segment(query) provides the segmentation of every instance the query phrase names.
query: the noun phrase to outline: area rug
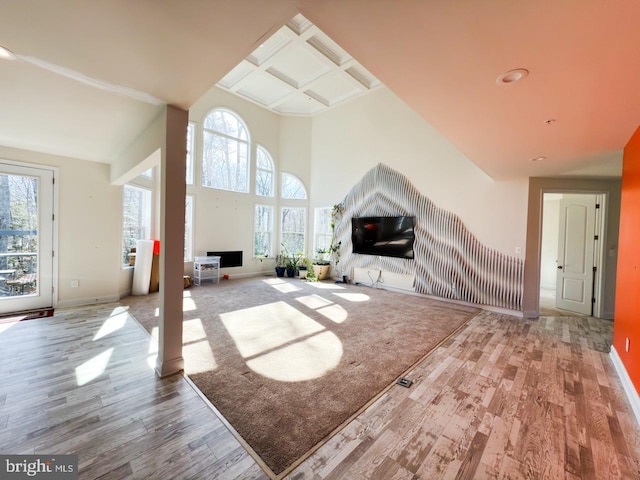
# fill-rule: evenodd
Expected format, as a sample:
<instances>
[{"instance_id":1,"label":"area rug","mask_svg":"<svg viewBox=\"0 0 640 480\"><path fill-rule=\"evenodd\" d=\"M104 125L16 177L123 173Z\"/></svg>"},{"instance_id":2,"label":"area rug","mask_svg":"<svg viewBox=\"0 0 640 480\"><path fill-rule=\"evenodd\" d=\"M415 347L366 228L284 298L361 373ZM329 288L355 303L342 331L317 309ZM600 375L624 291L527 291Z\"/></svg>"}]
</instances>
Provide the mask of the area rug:
<instances>
[{"instance_id":1,"label":"area rug","mask_svg":"<svg viewBox=\"0 0 640 480\"><path fill-rule=\"evenodd\" d=\"M195 384L277 476L338 427L410 367L475 315L478 309L433 300L419 296L360 286L267 277L223 281L216 285L200 286L185 290L184 309L184 342L185 371ZM152 335L157 334L157 293L142 297L129 297L121 301L129 311Z\"/></svg>"},{"instance_id":2,"label":"area rug","mask_svg":"<svg viewBox=\"0 0 640 480\"><path fill-rule=\"evenodd\" d=\"M54 308L42 308L44 309L30 310L31 311L14 312L0 315L0 324L7 323L11 323L39 318L49 317L53 316L54 312Z\"/></svg>"}]
</instances>

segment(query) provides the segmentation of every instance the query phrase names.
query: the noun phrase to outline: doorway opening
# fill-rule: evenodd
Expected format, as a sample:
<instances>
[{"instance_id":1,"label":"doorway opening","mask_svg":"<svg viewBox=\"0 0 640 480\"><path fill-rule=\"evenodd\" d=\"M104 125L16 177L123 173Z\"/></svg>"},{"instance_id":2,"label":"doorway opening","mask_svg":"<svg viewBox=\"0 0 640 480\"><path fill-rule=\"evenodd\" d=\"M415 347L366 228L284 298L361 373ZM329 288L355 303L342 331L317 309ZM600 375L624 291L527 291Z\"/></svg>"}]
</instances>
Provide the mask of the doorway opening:
<instances>
[{"instance_id":1,"label":"doorway opening","mask_svg":"<svg viewBox=\"0 0 640 480\"><path fill-rule=\"evenodd\" d=\"M606 198L605 194L585 193L544 193L543 200L542 231L540 254L540 315L557 316L602 316L602 267L604 247L605 223L604 215Z\"/></svg>"}]
</instances>

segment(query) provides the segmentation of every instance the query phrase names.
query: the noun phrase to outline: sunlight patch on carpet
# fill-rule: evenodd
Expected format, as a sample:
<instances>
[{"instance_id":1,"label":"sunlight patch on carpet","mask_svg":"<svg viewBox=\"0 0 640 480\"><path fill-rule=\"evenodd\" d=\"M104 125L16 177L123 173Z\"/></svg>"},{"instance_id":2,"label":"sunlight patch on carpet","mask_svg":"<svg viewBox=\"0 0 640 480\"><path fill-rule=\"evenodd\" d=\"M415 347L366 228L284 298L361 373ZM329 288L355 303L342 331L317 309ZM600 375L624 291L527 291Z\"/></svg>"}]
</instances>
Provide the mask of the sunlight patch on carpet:
<instances>
[{"instance_id":1,"label":"sunlight patch on carpet","mask_svg":"<svg viewBox=\"0 0 640 480\"><path fill-rule=\"evenodd\" d=\"M213 371L217 369L218 365L215 359L205 331L204 327L200 318L183 321L183 355L185 363L185 370L192 374ZM151 335L148 352L151 355L146 359L151 368L155 368L158 349L158 343L159 327L153 327L151 331Z\"/></svg>"},{"instance_id":2,"label":"sunlight patch on carpet","mask_svg":"<svg viewBox=\"0 0 640 480\"><path fill-rule=\"evenodd\" d=\"M183 355L185 363L185 370L192 374L215 371L218 367L208 341L206 340L188 344L183 346Z\"/></svg>"},{"instance_id":3,"label":"sunlight patch on carpet","mask_svg":"<svg viewBox=\"0 0 640 480\"><path fill-rule=\"evenodd\" d=\"M196 305L193 299L189 298L183 298L183 312L192 311L197 309Z\"/></svg>"},{"instance_id":4,"label":"sunlight patch on carpet","mask_svg":"<svg viewBox=\"0 0 640 480\"><path fill-rule=\"evenodd\" d=\"M271 286L279 291L283 293L291 293L302 289L291 283L279 278L274 279L270 279L264 280L265 283Z\"/></svg>"},{"instance_id":5,"label":"sunlight patch on carpet","mask_svg":"<svg viewBox=\"0 0 640 480\"><path fill-rule=\"evenodd\" d=\"M341 359L343 352L342 343L334 333L326 331L271 351L247 361L247 365L250 369L259 374L277 381L286 382L294 382L310 380L319 378L336 367Z\"/></svg>"},{"instance_id":6,"label":"sunlight patch on carpet","mask_svg":"<svg viewBox=\"0 0 640 480\"><path fill-rule=\"evenodd\" d=\"M295 298L296 300L311 309L316 309L327 306L333 304L333 302L317 294L309 295Z\"/></svg>"},{"instance_id":7,"label":"sunlight patch on carpet","mask_svg":"<svg viewBox=\"0 0 640 480\"><path fill-rule=\"evenodd\" d=\"M182 311L185 312L193 311L197 310L197 307L195 302L191 297L190 299L190 295L183 295L183 306ZM154 313L154 317L159 317L159 307L156 307Z\"/></svg>"},{"instance_id":8,"label":"sunlight patch on carpet","mask_svg":"<svg viewBox=\"0 0 640 480\"><path fill-rule=\"evenodd\" d=\"M320 282L310 282L309 285L313 287L318 289L329 290L343 290L346 288L341 286L334 283Z\"/></svg>"},{"instance_id":9,"label":"sunlight patch on carpet","mask_svg":"<svg viewBox=\"0 0 640 480\"><path fill-rule=\"evenodd\" d=\"M322 315L333 322L339 324L344 322L348 317L348 313L342 306L335 304L329 306L321 308L316 311Z\"/></svg>"},{"instance_id":10,"label":"sunlight patch on carpet","mask_svg":"<svg viewBox=\"0 0 640 480\"><path fill-rule=\"evenodd\" d=\"M343 323L348 317L348 312L341 306L334 303L334 302L316 294L296 298L296 300L311 309L317 310L317 312L335 323Z\"/></svg>"},{"instance_id":11,"label":"sunlight patch on carpet","mask_svg":"<svg viewBox=\"0 0 640 480\"><path fill-rule=\"evenodd\" d=\"M370 299L369 295L367 295L363 293L339 293L331 292L335 295L346 300L353 302L360 302L369 301Z\"/></svg>"},{"instance_id":12,"label":"sunlight patch on carpet","mask_svg":"<svg viewBox=\"0 0 640 480\"><path fill-rule=\"evenodd\" d=\"M206 339L207 337L204 327L200 318L195 318L195 319L183 321L183 344L194 342Z\"/></svg>"},{"instance_id":13,"label":"sunlight patch on carpet","mask_svg":"<svg viewBox=\"0 0 640 480\"><path fill-rule=\"evenodd\" d=\"M332 332L326 332L323 326L284 301L273 303L222 314L220 318L233 340L238 351L247 361L247 366L260 375L276 380L289 382L308 380L321 377L336 366L339 362L343 352L341 341Z\"/></svg>"}]
</instances>

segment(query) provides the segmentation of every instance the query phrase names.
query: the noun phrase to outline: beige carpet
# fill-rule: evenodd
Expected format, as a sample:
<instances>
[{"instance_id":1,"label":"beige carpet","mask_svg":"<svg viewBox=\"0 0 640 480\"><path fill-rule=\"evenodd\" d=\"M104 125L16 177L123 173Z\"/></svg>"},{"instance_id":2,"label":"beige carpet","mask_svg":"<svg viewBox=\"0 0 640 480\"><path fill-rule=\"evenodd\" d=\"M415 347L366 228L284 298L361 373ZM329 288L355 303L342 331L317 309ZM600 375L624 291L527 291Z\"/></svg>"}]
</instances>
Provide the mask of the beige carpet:
<instances>
[{"instance_id":1,"label":"beige carpet","mask_svg":"<svg viewBox=\"0 0 640 480\"><path fill-rule=\"evenodd\" d=\"M228 280L216 285L200 286L185 290L183 341L186 373L275 473L279 474L323 439L422 357L477 313L477 309L432 300L417 296L358 286L325 282L309 283L296 279L282 279L274 277L255 277L250 279ZM121 302L130 306L130 311L152 334L157 324L156 310L158 294L142 297L128 297Z\"/></svg>"}]
</instances>

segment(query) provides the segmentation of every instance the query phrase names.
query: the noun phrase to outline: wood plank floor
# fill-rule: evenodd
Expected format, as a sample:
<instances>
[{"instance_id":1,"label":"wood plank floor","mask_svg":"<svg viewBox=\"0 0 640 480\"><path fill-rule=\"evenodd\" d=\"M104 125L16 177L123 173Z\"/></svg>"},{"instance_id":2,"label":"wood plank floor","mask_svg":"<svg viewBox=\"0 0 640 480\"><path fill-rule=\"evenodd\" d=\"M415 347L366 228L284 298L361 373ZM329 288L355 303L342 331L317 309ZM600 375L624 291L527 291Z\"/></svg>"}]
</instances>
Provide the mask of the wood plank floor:
<instances>
[{"instance_id":1,"label":"wood plank floor","mask_svg":"<svg viewBox=\"0 0 640 480\"><path fill-rule=\"evenodd\" d=\"M543 479L640 478L640 432L608 355L613 322L580 317L527 320L483 311L458 333L417 366L409 376L415 383L410 389L395 386L288 475L287 480L318 479ZM78 453L81 478L131 478L264 479L268 478L188 382L180 375L158 380L148 362L154 355L147 335L135 321L114 304L58 311L54 317L0 326L0 453Z\"/></svg>"},{"instance_id":2,"label":"wood plank floor","mask_svg":"<svg viewBox=\"0 0 640 480\"><path fill-rule=\"evenodd\" d=\"M78 453L80 479L116 479L120 478L159 479L269 479L262 471L188 382L180 374L159 380L150 365L154 356L149 337L138 323L116 304L57 311L54 317L0 325L0 452L7 454L55 454Z\"/></svg>"},{"instance_id":3,"label":"wood plank floor","mask_svg":"<svg viewBox=\"0 0 640 480\"><path fill-rule=\"evenodd\" d=\"M408 377L416 382L411 388L395 387L307 460L288 477L292 480L313 479L518 479L640 479L640 431L608 355L614 324L610 321L577 317L542 317L538 320L526 320L483 311L459 333L417 366Z\"/></svg>"}]
</instances>

